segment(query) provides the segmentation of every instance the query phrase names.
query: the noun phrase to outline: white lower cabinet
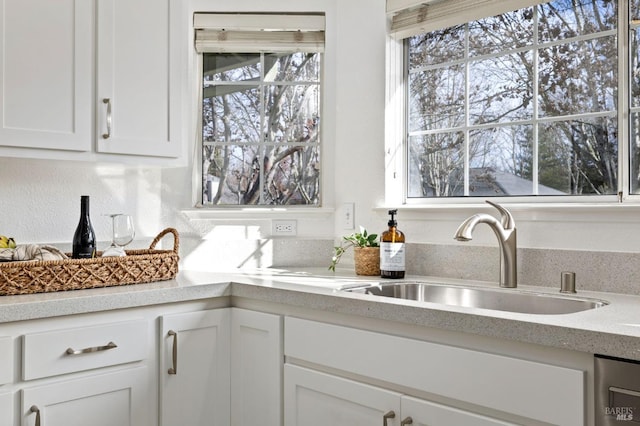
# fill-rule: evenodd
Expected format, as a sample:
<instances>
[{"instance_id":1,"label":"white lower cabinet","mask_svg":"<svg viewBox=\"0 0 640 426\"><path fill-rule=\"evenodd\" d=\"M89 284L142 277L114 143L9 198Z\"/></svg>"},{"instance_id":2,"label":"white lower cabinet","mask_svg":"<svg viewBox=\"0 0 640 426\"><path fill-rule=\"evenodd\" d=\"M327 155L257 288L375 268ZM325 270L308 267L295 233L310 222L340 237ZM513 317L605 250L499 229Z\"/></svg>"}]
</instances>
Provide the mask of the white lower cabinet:
<instances>
[{"instance_id":1,"label":"white lower cabinet","mask_svg":"<svg viewBox=\"0 0 640 426\"><path fill-rule=\"evenodd\" d=\"M481 351L296 318L285 317L285 426L325 424L342 425L381 423L391 425L415 424L468 426L553 424L567 426L582 426L586 425L586 372L577 368L570 368ZM403 390L401 394L366 384L386 383L390 390ZM392 411L395 415L383 423L383 416ZM430 395L431 402L414 397ZM313 365L313 371L299 368Z\"/></svg>"},{"instance_id":2,"label":"white lower cabinet","mask_svg":"<svg viewBox=\"0 0 640 426\"><path fill-rule=\"evenodd\" d=\"M401 399L401 417L406 424L411 424L415 426L448 426L452 425L461 426L518 426L514 423L507 422L477 414L425 400L415 398L404 395Z\"/></svg>"},{"instance_id":3,"label":"white lower cabinet","mask_svg":"<svg viewBox=\"0 0 640 426\"><path fill-rule=\"evenodd\" d=\"M393 391L297 366L285 365L285 426L322 426L326 425L341 426L366 426L374 424L381 424L385 426L406 425L433 426L516 426L513 424L424 400L411 397Z\"/></svg>"},{"instance_id":4,"label":"white lower cabinet","mask_svg":"<svg viewBox=\"0 0 640 426\"><path fill-rule=\"evenodd\" d=\"M231 425L238 426L258 425L263 426L282 426L281 399L283 359L282 336L282 316L263 313L237 308L233 308L231 326Z\"/></svg>"},{"instance_id":5,"label":"white lower cabinet","mask_svg":"<svg viewBox=\"0 0 640 426\"><path fill-rule=\"evenodd\" d=\"M400 416L400 394L376 387L300 367L285 364L284 395L285 415L284 426L367 426L377 424L391 425L389 416L392 412L394 417ZM386 415L390 422L382 422Z\"/></svg>"},{"instance_id":6,"label":"white lower cabinet","mask_svg":"<svg viewBox=\"0 0 640 426\"><path fill-rule=\"evenodd\" d=\"M225 426L230 424L230 321L231 309L214 309L214 310L180 313L162 316L161 320L160 387L160 425L165 426L187 425L191 426L208 425Z\"/></svg>"},{"instance_id":7,"label":"white lower cabinet","mask_svg":"<svg viewBox=\"0 0 640 426\"><path fill-rule=\"evenodd\" d=\"M245 426L250 425L281 426L282 347L282 320L281 316L234 308L219 309L164 315L161 320L160 421L161 426L187 425L191 426L208 425L226 426L231 425Z\"/></svg>"},{"instance_id":8,"label":"white lower cabinet","mask_svg":"<svg viewBox=\"0 0 640 426\"><path fill-rule=\"evenodd\" d=\"M242 309L225 307L204 309L198 301L127 310L0 324L0 358L6 368L0 369L0 426L82 426L90 424L96 426L217 426L282 426L283 320L281 316Z\"/></svg>"},{"instance_id":9,"label":"white lower cabinet","mask_svg":"<svg viewBox=\"0 0 640 426\"><path fill-rule=\"evenodd\" d=\"M147 369L144 367L123 369L115 372L94 375L72 380L66 380L39 386L28 387L22 390L22 398L21 409L23 426L83 426L89 424L96 426L151 426L149 413L144 400L152 390L148 387Z\"/></svg>"},{"instance_id":10,"label":"white lower cabinet","mask_svg":"<svg viewBox=\"0 0 640 426\"><path fill-rule=\"evenodd\" d=\"M13 426L14 422L13 417L13 410L14 412L13 404L13 395L9 392L5 393L0 393L0 426Z\"/></svg>"},{"instance_id":11,"label":"white lower cabinet","mask_svg":"<svg viewBox=\"0 0 640 426\"><path fill-rule=\"evenodd\" d=\"M150 402L155 389L146 366L140 363L149 357L149 321L142 319L104 322L103 318L79 316L74 320L52 320L48 323L40 321L29 322L23 325L25 332L21 337L21 380L16 386L21 392L21 410L19 416L22 426L83 425L89 424L101 426L114 425L151 426L156 417Z\"/></svg>"},{"instance_id":12,"label":"white lower cabinet","mask_svg":"<svg viewBox=\"0 0 640 426\"><path fill-rule=\"evenodd\" d=\"M0 336L0 360L3 360L3 364L5 368L0 369L0 385L13 382L14 372L12 368L6 368L9 366L13 366L14 352L12 338L8 336Z\"/></svg>"}]
</instances>

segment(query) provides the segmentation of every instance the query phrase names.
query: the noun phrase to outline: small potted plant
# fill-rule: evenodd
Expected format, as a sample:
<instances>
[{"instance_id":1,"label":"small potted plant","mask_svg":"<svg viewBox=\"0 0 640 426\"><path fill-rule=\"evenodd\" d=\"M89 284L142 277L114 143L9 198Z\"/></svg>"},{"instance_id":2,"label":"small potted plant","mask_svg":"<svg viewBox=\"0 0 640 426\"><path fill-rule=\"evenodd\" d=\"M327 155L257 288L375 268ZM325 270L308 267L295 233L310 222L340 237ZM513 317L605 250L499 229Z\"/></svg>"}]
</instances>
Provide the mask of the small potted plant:
<instances>
[{"instance_id":1,"label":"small potted plant","mask_svg":"<svg viewBox=\"0 0 640 426\"><path fill-rule=\"evenodd\" d=\"M349 247L354 247L354 251L355 271L357 275L366 275L371 276L380 275L380 250L377 234L368 234L365 228L361 227L360 231L347 236L343 236L341 245L334 247L334 255L329 269L335 272L335 268L341 257Z\"/></svg>"}]
</instances>

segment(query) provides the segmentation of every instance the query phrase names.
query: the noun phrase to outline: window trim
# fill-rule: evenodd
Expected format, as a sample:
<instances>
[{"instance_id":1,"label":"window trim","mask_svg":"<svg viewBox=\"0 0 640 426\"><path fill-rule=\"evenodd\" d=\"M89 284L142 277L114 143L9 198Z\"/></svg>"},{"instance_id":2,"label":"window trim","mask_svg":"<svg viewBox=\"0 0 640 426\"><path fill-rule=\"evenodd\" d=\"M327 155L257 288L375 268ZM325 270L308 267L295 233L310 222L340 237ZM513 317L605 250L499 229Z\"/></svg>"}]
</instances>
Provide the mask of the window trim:
<instances>
[{"instance_id":1,"label":"window trim","mask_svg":"<svg viewBox=\"0 0 640 426\"><path fill-rule=\"evenodd\" d=\"M445 1L433 0L387 0L387 14L390 20L389 28L393 37L403 38L464 23L471 20L475 20L497 15L525 7L546 3L553 0L449 0Z\"/></svg>"},{"instance_id":2,"label":"window trim","mask_svg":"<svg viewBox=\"0 0 640 426\"><path fill-rule=\"evenodd\" d=\"M288 52L292 51L309 52L323 52L325 43L325 15L314 13L301 14L281 13L210 13L196 12L193 18L195 34L194 41L195 48L198 53L217 52L250 53L256 53L255 45L259 43L263 52Z\"/></svg>"},{"instance_id":3,"label":"window trim","mask_svg":"<svg viewBox=\"0 0 640 426\"><path fill-rule=\"evenodd\" d=\"M619 0L618 5L618 22L617 35L619 48L618 61L619 72L618 85L618 124L619 140L628 141L618 146L618 195L545 196L482 197L414 198L407 198L408 171L406 165L408 157L407 142L406 116L408 109L406 72L404 39L391 33L387 34L387 65L385 127L385 206L380 209L399 206L414 210L434 210L457 209L461 207L474 208L482 207L486 198L513 208L539 212L552 212L559 208L573 211L577 208L588 212L593 210L602 211L602 206L612 207L624 204L630 206L640 206L640 194L630 194L630 160L629 143L630 129L628 88L630 76L629 64L631 52L629 46L629 0ZM530 0L529 5L543 3L547 1ZM389 29L392 15L388 13Z\"/></svg>"}]
</instances>

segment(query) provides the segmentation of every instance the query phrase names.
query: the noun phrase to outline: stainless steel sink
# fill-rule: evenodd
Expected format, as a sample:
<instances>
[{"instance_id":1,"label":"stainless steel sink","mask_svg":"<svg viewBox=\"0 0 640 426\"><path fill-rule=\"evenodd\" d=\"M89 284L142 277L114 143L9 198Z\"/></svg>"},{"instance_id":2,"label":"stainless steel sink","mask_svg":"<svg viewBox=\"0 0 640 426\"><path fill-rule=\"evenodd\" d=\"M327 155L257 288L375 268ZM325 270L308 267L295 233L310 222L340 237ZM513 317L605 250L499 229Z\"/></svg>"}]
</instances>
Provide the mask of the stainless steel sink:
<instances>
[{"instance_id":1,"label":"stainless steel sink","mask_svg":"<svg viewBox=\"0 0 640 426\"><path fill-rule=\"evenodd\" d=\"M426 302L465 307L469 307L530 314L564 314L578 312L598 308L609 304L603 300L549 294L499 288L494 289L481 287L461 286L422 282L401 282L399 283L380 283L341 289L349 292Z\"/></svg>"}]
</instances>

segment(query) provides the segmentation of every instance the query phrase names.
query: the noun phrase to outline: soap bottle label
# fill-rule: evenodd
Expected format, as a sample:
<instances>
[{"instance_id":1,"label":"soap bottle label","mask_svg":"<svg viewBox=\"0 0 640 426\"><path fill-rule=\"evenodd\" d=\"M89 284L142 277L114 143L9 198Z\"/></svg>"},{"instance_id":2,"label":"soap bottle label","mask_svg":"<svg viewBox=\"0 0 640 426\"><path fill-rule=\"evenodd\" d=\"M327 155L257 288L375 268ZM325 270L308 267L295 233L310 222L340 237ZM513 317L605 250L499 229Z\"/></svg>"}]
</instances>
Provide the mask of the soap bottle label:
<instances>
[{"instance_id":1,"label":"soap bottle label","mask_svg":"<svg viewBox=\"0 0 640 426\"><path fill-rule=\"evenodd\" d=\"M380 245L380 269L386 271L405 271L405 243L401 243L381 242Z\"/></svg>"}]
</instances>

